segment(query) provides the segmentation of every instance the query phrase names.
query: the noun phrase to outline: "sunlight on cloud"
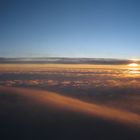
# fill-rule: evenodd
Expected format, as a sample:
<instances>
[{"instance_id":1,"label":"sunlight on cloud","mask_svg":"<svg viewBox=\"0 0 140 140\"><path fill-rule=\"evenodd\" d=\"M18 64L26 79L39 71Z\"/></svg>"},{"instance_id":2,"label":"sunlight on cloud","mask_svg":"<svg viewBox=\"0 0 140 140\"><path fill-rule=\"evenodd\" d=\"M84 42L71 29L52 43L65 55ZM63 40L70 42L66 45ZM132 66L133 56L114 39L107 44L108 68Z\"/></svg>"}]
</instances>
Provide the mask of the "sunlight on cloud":
<instances>
[{"instance_id":1,"label":"sunlight on cloud","mask_svg":"<svg viewBox=\"0 0 140 140\"><path fill-rule=\"evenodd\" d=\"M129 65L128 63L129 69L129 73L132 74L140 74L140 65L136 63L130 63Z\"/></svg>"}]
</instances>

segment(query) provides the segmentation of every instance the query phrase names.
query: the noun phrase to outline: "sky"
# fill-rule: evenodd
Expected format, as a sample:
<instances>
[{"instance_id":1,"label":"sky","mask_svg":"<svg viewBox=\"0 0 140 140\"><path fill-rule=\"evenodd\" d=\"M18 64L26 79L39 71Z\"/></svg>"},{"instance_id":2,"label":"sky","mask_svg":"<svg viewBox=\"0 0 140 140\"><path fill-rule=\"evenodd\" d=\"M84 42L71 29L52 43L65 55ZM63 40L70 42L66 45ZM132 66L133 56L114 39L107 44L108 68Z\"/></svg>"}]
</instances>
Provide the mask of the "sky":
<instances>
[{"instance_id":1,"label":"sky","mask_svg":"<svg viewBox=\"0 0 140 140\"><path fill-rule=\"evenodd\" d=\"M104 58L133 59L140 59L140 0L0 0L0 57L81 57Z\"/></svg>"}]
</instances>

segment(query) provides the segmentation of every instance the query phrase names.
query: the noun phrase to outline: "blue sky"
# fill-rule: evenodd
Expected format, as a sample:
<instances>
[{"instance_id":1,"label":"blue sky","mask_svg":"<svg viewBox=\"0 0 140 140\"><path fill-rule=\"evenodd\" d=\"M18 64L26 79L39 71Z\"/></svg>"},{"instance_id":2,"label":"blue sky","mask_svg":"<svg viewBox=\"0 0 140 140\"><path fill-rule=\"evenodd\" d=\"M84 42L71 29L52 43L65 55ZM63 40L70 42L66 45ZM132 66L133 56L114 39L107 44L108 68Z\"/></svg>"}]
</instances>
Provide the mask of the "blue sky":
<instances>
[{"instance_id":1,"label":"blue sky","mask_svg":"<svg viewBox=\"0 0 140 140\"><path fill-rule=\"evenodd\" d=\"M140 0L1 0L0 3L1 7L0 8L0 56L3 57L45 57L49 56L54 57L85 57L108 58L123 58L125 59L140 58Z\"/></svg>"}]
</instances>

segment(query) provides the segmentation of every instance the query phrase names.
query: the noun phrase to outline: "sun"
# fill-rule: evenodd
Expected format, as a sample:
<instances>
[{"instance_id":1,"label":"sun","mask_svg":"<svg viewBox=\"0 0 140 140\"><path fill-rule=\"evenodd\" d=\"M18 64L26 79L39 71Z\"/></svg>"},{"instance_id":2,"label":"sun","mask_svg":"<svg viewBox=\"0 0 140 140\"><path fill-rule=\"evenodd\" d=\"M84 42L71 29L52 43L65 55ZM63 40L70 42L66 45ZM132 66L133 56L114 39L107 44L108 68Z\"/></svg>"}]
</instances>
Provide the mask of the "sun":
<instances>
[{"instance_id":1,"label":"sun","mask_svg":"<svg viewBox=\"0 0 140 140\"><path fill-rule=\"evenodd\" d=\"M138 64L136 63L132 63L127 66L134 67L138 67Z\"/></svg>"}]
</instances>

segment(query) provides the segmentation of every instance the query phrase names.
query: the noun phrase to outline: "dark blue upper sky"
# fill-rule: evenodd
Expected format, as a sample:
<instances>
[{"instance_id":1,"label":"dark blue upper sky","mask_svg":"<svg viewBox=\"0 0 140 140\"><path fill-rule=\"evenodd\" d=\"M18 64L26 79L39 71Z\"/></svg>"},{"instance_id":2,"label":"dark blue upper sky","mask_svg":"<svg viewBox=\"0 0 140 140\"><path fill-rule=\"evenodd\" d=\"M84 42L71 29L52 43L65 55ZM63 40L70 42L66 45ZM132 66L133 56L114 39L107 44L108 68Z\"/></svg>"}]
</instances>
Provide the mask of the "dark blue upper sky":
<instances>
[{"instance_id":1,"label":"dark blue upper sky","mask_svg":"<svg viewBox=\"0 0 140 140\"><path fill-rule=\"evenodd\" d=\"M29 56L34 57L39 56L53 56L76 57L90 57L113 58L140 58L140 0L0 0L0 57L24 57Z\"/></svg>"}]
</instances>

